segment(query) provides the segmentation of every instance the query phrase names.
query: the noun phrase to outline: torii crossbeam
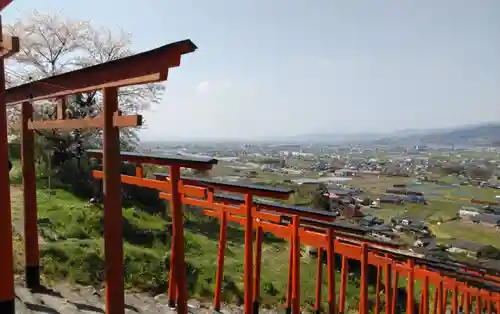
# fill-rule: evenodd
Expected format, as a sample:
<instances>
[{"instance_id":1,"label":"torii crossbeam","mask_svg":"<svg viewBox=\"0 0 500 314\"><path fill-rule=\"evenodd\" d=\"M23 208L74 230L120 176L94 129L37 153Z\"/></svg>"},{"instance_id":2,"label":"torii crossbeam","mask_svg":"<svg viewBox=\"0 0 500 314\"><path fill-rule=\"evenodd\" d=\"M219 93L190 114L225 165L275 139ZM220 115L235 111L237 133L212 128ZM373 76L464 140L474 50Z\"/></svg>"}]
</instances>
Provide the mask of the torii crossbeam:
<instances>
[{"instance_id":1,"label":"torii crossbeam","mask_svg":"<svg viewBox=\"0 0 500 314\"><path fill-rule=\"evenodd\" d=\"M1 0L0 3L0 11L2 10L9 5L12 1L13 0Z\"/></svg>"}]
</instances>

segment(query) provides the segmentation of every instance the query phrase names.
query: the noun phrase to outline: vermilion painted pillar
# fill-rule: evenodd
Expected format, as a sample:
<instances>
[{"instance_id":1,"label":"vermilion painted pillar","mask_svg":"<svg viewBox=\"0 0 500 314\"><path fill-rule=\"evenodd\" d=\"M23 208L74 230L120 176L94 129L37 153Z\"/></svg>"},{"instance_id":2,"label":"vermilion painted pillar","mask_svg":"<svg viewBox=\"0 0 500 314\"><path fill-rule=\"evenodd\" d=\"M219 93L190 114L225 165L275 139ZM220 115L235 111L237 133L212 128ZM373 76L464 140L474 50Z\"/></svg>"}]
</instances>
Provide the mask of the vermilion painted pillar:
<instances>
[{"instance_id":1,"label":"vermilion painted pillar","mask_svg":"<svg viewBox=\"0 0 500 314\"><path fill-rule=\"evenodd\" d=\"M465 294L466 293L462 292L460 294L460 300L459 311L463 311L465 304Z\"/></svg>"},{"instance_id":2,"label":"vermilion painted pillar","mask_svg":"<svg viewBox=\"0 0 500 314\"><path fill-rule=\"evenodd\" d=\"M422 292L420 294L420 302L418 312L420 314L424 313L423 312L423 307L424 309L423 303L424 305L423 299L424 301L424 296Z\"/></svg>"},{"instance_id":3,"label":"vermilion painted pillar","mask_svg":"<svg viewBox=\"0 0 500 314\"><path fill-rule=\"evenodd\" d=\"M245 204L244 204L246 216L245 224L244 249L244 310L245 314L249 314L252 313L253 307L253 291L252 287L253 283L252 281L253 277L253 256L252 252L253 248L253 219L252 214L253 198L251 194L246 194L245 197Z\"/></svg>"},{"instance_id":4,"label":"vermilion painted pillar","mask_svg":"<svg viewBox=\"0 0 500 314\"><path fill-rule=\"evenodd\" d=\"M259 313L259 308L260 286L261 265L262 255L262 251L263 231L262 227L257 227L256 237L255 254L255 268L253 288L253 296L254 300L253 305L253 311L255 314Z\"/></svg>"},{"instance_id":5,"label":"vermilion painted pillar","mask_svg":"<svg viewBox=\"0 0 500 314\"><path fill-rule=\"evenodd\" d=\"M396 270L395 269L394 275L393 286L392 290L391 309L391 313L394 314L396 313L397 295L398 288L399 284L399 272Z\"/></svg>"},{"instance_id":6,"label":"vermilion painted pillar","mask_svg":"<svg viewBox=\"0 0 500 314\"><path fill-rule=\"evenodd\" d=\"M187 314L187 292L186 273L184 247L184 217L182 211L181 195L179 191L180 175L180 166L172 166L170 169L171 196L172 195L170 206L173 214L173 231L175 256L174 256L173 261L175 269L174 276L174 280L177 290L177 312L183 314Z\"/></svg>"},{"instance_id":7,"label":"vermilion painted pillar","mask_svg":"<svg viewBox=\"0 0 500 314\"><path fill-rule=\"evenodd\" d=\"M124 276L123 253L122 222L121 184L120 169L120 147L119 128L114 126L113 117L118 108L117 88L107 88L103 90L103 140L104 202L104 235L105 257L105 272L106 314L124 314Z\"/></svg>"},{"instance_id":8,"label":"vermilion painted pillar","mask_svg":"<svg viewBox=\"0 0 500 314\"><path fill-rule=\"evenodd\" d=\"M176 284L175 269L176 266L175 261L176 248L175 235L175 231L176 231L175 227L176 215L178 211L175 211L171 202L170 207L172 223L172 240L171 245L170 266L169 275L168 298L168 304L170 308L175 308L177 303L177 290L178 288ZM171 185L171 181L166 184Z\"/></svg>"},{"instance_id":9,"label":"vermilion painted pillar","mask_svg":"<svg viewBox=\"0 0 500 314\"><path fill-rule=\"evenodd\" d=\"M452 295L452 303L451 314L458 314L458 287L455 282L455 285L453 286ZM428 313L423 313L426 314Z\"/></svg>"},{"instance_id":10,"label":"vermilion painted pillar","mask_svg":"<svg viewBox=\"0 0 500 314\"><path fill-rule=\"evenodd\" d=\"M437 290L438 294L437 296L438 300L437 305L437 313L440 314L444 314L443 311L443 283L441 280L437 286Z\"/></svg>"},{"instance_id":11,"label":"vermilion painted pillar","mask_svg":"<svg viewBox=\"0 0 500 314\"><path fill-rule=\"evenodd\" d=\"M24 231L25 253L25 258L26 286L29 288L37 288L40 284L39 246L38 240L37 221L36 186L34 150L34 136L33 131L28 129L28 122L33 118L33 105L29 102L23 102L21 109L22 122L21 133L21 160L22 170L24 206Z\"/></svg>"},{"instance_id":12,"label":"vermilion painted pillar","mask_svg":"<svg viewBox=\"0 0 500 314\"><path fill-rule=\"evenodd\" d=\"M345 302L347 286L347 280L348 264L348 260L346 256L342 256L341 265L341 280L340 285L339 306L339 314L341 314L345 313Z\"/></svg>"},{"instance_id":13,"label":"vermilion painted pillar","mask_svg":"<svg viewBox=\"0 0 500 314\"><path fill-rule=\"evenodd\" d=\"M292 314L300 314L300 253L300 240L299 236L300 218L295 215L292 217L293 235L293 252L294 252L293 256L292 289Z\"/></svg>"},{"instance_id":14,"label":"vermilion painted pillar","mask_svg":"<svg viewBox=\"0 0 500 314\"><path fill-rule=\"evenodd\" d=\"M0 57L0 151L0 242L0 246L2 253L0 260L0 313L12 314L15 313L15 302L13 268L13 243L11 219L11 205L10 192L8 154L7 131L7 117L5 105L5 83L4 60ZM0 19L0 38L2 38L2 25Z\"/></svg>"},{"instance_id":15,"label":"vermilion painted pillar","mask_svg":"<svg viewBox=\"0 0 500 314\"><path fill-rule=\"evenodd\" d=\"M369 314L368 305L368 247L366 243L361 243L361 270L360 291L360 295L359 314Z\"/></svg>"},{"instance_id":16,"label":"vermilion painted pillar","mask_svg":"<svg viewBox=\"0 0 500 314\"><path fill-rule=\"evenodd\" d=\"M293 259L294 253L293 238L291 234L289 242L289 258L288 277L288 281L286 295L286 305L285 312L286 314L290 314L291 313L292 301L292 287L293 265Z\"/></svg>"},{"instance_id":17,"label":"vermilion painted pillar","mask_svg":"<svg viewBox=\"0 0 500 314\"><path fill-rule=\"evenodd\" d=\"M408 280L407 285L407 314L413 314L414 312L414 261L410 258L408 261L408 266L409 270L407 280Z\"/></svg>"},{"instance_id":18,"label":"vermilion painted pillar","mask_svg":"<svg viewBox=\"0 0 500 314\"><path fill-rule=\"evenodd\" d=\"M388 260L389 260L389 258L388 254L385 254L386 262L387 262L384 268L385 293L386 313L387 314L392 314L391 310L392 310L391 302L392 298L392 289L391 284L392 270L392 266ZM428 313L423 313L426 314Z\"/></svg>"},{"instance_id":19,"label":"vermilion painted pillar","mask_svg":"<svg viewBox=\"0 0 500 314\"><path fill-rule=\"evenodd\" d=\"M377 274L376 283L375 308L374 312L375 314L379 314L380 312L380 300L381 282L382 266L377 266Z\"/></svg>"},{"instance_id":20,"label":"vermilion painted pillar","mask_svg":"<svg viewBox=\"0 0 500 314\"><path fill-rule=\"evenodd\" d=\"M315 311L316 314L318 314L321 312L321 297L322 283L323 261L322 256L323 258L323 250L322 248L318 248L317 260L316 287Z\"/></svg>"},{"instance_id":21,"label":"vermilion painted pillar","mask_svg":"<svg viewBox=\"0 0 500 314\"><path fill-rule=\"evenodd\" d=\"M422 314L428 314L429 310L429 279L426 275L423 279L422 284L422 297ZM454 313L452 314L456 314L458 313Z\"/></svg>"},{"instance_id":22,"label":"vermilion painted pillar","mask_svg":"<svg viewBox=\"0 0 500 314\"><path fill-rule=\"evenodd\" d=\"M488 293L489 299L486 306L487 308L487 312L488 314L492 314L493 310L492 305L492 299L491 301L492 293L490 292ZM455 310L455 313L451 313L453 314L457 314Z\"/></svg>"},{"instance_id":23,"label":"vermilion painted pillar","mask_svg":"<svg viewBox=\"0 0 500 314\"><path fill-rule=\"evenodd\" d=\"M215 291L214 302L214 308L216 311L220 311L221 303L221 295L223 280L224 260L224 256L226 245L227 221L227 217L228 215L226 211L222 210L220 214L221 215L220 230L220 235L218 253L218 262L217 260L218 267L216 277Z\"/></svg>"},{"instance_id":24,"label":"vermilion painted pillar","mask_svg":"<svg viewBox=\"0 0 500 314\"><path fill-rule=\"evenodd\" d=\"M466 314L470 314L470 294L469 292L465 292L465 306L464 310Z\"/></svg>"},{"instance_id":25,"label":"vermilion painted pillar","mask_svg":"<svg viewBox=\"0 0 500 314\"><path fill-rule=\"evenodd\" d=\"M335 234L333 229L329 228L327 231L327 249L326 247L327 255L327 268L328 296L328 313L332 314L337 313L336 298L336 292L335 269Z\"/></svg>"}]
</instances>

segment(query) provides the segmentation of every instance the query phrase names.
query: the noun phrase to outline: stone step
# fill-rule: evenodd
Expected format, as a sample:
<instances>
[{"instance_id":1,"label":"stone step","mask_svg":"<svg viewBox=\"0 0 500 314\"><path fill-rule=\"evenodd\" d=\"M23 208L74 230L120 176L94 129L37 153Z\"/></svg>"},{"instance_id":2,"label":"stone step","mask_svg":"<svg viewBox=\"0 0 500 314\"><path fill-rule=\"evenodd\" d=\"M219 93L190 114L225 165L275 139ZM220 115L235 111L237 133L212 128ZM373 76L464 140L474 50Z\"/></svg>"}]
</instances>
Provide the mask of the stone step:
<instances>
[{"instance_id":1,"label":"stone step","mask_svg":"<svg viewBox=\"0 0 500 314\"><path fill-rule=\"evenodd\" d=\"M29 289L23 287L17 286L15 288L15 293L17 298L21 301L26 304L41 304L41 301L35 296L33 294Z\"/></svg>"},{"instance_id":2,"label":"stone step","mask_svg":"<svg viewBox=\"0 0 500 314\"><path fill-rule=\"evenodd\" d=\"M16 310L16 314L28 314L33 313L33 312L29 310L26 306L21 300L16 298L15 303Z\"/></svg>"},{"instance_id":3,"label":"stone step","mask_svg":"<svg viewBox=\"0 0 500 314\"><path fill-rule=\"evenodd\" d=\"M83 287L80 289L70 289L67 287L60 287L59 289L55 289L60 292L61 296L67 300L72 304L82 313L105 313L105 307L104 302L95 291L95 289L87 287L88 288Z\"/></svg>"},{"instance_id":4,"label":"stone step","mask_svg":"<svg viewBox=\"0 0 500 314\"><path fill-rule=\"evenodd\" d=\"M89 287L73 287L67 284L54 285L54 290L48 289L34 292L22 286L15 286L16 298L16 313L23 314L77 314L81 313L88 314L105 314L104 290L97 291L93 288ZM132 293L126 293L125 298L126 307L125 314L172 314L177 313L176 309L172 309L167 306L167 297L165 294L154 297L144 294ZM210 302L201 302L193 299L188 301L188 312L194 314L210 314L214 313ZM242 306L224 305L220 312L226 314L243 313ZM261 309L260 313L265 314L273 314L277 311Z\"/></svg>"},{"instance_id":5,"label":"stone step","mask_svg":"<svg viewBox=\"0 0 500 314\"><path fill-rule=\"evenodd\" d=\"M37 292L36 296L41 300L43 304L50 308L54 309L57 313L64 314L78 314L79 312L78 308L77 307L60 296L47 294L38 294Z\"/></svg>"}]
</instances>

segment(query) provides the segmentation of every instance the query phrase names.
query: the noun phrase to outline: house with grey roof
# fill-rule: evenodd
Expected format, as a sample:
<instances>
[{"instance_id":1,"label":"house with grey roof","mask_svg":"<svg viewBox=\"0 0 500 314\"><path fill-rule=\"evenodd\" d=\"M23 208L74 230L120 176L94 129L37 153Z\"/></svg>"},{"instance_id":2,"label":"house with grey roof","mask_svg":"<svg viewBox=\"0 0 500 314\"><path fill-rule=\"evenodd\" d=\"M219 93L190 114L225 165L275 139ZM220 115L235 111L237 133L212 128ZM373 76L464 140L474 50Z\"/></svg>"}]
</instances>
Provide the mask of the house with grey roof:
<instances>
[{"instance_id":1,"label":"house with grey roof","mask_svg":"<svg viewBox=\"0 0 500 314\"><path fill-rule=\"evenodd\" d=\"M481 214L473 216L471 220L475 223L490 227L499 227L500 225L500 215L488 214Z\"/></svg>"},{"instance_id":2,"label":"house with grey roof","mask_svg":"<svg viewBox=\"0 0 500 314\"><path fill-rule=\"evenodd\" d=\"M444 242L447 247L447 251L451 253L460 253L465 254L472 257L477 257L479 252L487 245L467 240L457 239L451 239Z\"/></svg>"}]
</instances>

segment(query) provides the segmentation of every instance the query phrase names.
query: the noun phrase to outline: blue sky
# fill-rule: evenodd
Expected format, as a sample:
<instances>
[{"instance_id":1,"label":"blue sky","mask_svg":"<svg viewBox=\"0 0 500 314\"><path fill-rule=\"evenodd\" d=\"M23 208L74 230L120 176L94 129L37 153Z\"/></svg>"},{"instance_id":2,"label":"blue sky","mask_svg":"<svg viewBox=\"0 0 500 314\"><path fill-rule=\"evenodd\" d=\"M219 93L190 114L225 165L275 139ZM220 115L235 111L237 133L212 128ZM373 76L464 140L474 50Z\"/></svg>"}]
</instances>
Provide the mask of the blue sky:
<instances>
[{"instance_id":1,"label":"blue sky","mask_svg":"<svg viewBox=\"0 0 500 314\"><path fill-rule=\"evenodd\" d=\"M133 49L139 51L151 49L169 42L190 38L198 45L199 50L183 59L181 66L170 73L165 98L154 110L144 113L149 127L141 132L142 139L227 138L256 138L311 133L328 133L381 132L412 128L436 128L500 120L500 1L496 0L392 0L317 0L313 1L285 0L177 0L118 1L104 0L15 0L3 13L4 21L8 22L35 8L42 12L57 11L71 18L90 20L97 26L123 29L133 35Z\"/></svg>"}]
</instances>

